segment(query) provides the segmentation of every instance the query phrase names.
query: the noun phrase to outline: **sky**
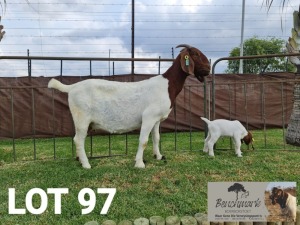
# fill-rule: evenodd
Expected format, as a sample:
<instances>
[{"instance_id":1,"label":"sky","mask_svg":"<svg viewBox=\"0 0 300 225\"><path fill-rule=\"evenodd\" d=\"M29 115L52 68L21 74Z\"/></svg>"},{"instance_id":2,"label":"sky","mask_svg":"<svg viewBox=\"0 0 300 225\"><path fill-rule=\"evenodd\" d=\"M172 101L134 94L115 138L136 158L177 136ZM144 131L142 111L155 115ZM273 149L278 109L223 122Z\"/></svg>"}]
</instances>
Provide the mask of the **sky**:
<instances>
[{"instance_id":1,"label":"sky","mask_svg":"<svg viewBox=\"0 0 300 225\"><path fill-rule=\"evenodd\" d=\"M296 188L297 184L296 182L270 182L267 187L266 190L268 191L270 191L274 188L272 187L282 188L280 189L292 188Z\"/></svg>"},{"instance_id":2,"label":"sky","mask_svg":"<svg viewBox=\"0 0 300 225\"><path fill-rule=\"evenodd\" d=\"M26 0L7 0L6 10L2 8L2 18L0 22L4 27L6 33L0 44L0 56L26 56L28 52L32 56L79 57L96 57L127 58L131 57L132 0L103 0L99 1L87 0L29 0L29 5ZM240 46L241 40L242 6L242 0L193 0L188 1L178 0L151 1L145 0L135 0L135 44L134 57L139 58L172 58L177 56L180 50L175 48L178 44L188 44L199 49L214 63L218 58L227 57L232 49ZM293 25L293 12L299 10L299 0L290 0L283 10L281 6L282 0L274 0L269 12L263 0L245 0L245 11L244 40L255 36L264 39L275 37L288 41ZM55 76L60 75L73 76L126 74L131 72L131 62L96 62L64 61L62 71L60 61L32 61L32 76ZM0 60L0 77L16 77L28 75L27 61L5 60ZM134 73L153 74L163 73L172 64L163 61L158 69L158 62L136 62ZM227 62L221 62L216 67L216 73L223 73L227 66Z\"/></svg>"}]
</instances>

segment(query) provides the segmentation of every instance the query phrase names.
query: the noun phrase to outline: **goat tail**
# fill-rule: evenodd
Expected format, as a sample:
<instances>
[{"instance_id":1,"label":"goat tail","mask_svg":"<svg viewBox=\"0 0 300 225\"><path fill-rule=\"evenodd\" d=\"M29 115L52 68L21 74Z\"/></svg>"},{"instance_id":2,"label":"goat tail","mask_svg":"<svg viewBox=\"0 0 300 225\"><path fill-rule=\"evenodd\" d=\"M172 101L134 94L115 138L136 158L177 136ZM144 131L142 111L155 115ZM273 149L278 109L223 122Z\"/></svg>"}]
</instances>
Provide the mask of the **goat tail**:
<instances>
[{"instance_id":1,"label":"goat tail","mask_svg":"<svg viewBox=\"0 0 300 225\"><path fill-rule=\"evenodd\" d=\"M53 88L59 90L59 91L68 93L71 89L72 85L67 85L63 84L59 81L53 78L49 81L48 86L48 88Z\"/></svg>"},{"instance_id":2,"label":"goat tail","mask_svg":"<svg viewBox=\"0 0 300 225\"><path fill-rule=\"evenodd\" d=\"M199 117L207 124L209 124L211 121L206 118L202 117Z\"/></svg>"}]
</instances>

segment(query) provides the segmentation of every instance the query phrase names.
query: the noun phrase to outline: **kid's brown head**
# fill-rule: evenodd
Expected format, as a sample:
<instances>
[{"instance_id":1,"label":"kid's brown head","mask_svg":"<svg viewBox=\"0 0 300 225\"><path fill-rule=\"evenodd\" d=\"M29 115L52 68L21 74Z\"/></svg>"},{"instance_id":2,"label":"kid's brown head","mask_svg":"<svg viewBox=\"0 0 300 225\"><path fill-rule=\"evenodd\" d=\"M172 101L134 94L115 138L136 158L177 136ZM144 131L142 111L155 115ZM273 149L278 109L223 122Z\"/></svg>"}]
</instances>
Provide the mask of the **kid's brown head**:
<instances>
[{"instance_id":1,"label":"kid's brown head","mask_svg":"<svg viewBox=\"0 0 300 225\"><path fill-rule=\"evenodd\" d=\"M253 142L253 138L252 133L248 131L248 134L242 139L245 144L248 145Z\"/></svg>"},{"instance_id":2,"label":"kid's brown head","mask_svg":"<svg viewBox=\"0 0 300 225\"><path fill-rule=\"evenodd\" d=\"M251 132L248 131L248 133L241 141L241 142L246 144L247 145L252 144L252 149L254 150L253 142L254 140Z\"/></svg>"}]
</instances>

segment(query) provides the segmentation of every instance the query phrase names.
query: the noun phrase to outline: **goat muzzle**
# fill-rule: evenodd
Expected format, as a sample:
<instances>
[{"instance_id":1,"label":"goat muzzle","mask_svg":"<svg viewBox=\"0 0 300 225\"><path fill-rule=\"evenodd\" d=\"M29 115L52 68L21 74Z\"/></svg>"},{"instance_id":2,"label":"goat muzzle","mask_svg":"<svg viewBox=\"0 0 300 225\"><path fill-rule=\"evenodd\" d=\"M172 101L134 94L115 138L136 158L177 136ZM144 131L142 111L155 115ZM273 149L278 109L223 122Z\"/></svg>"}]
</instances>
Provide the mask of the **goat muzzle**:
<instances>
[{"instance_id":1,"label":"goat muzzle","mask_svg":"<svg viewBox=\"0 0 300 225\"><path fill-rule=\"evenodd\" d=\"M198 69L195 70L195 76L200 82L204 82L204 77L210 75L210 66L206 66L208 67L202 67Z\"/></svg>"},{"instance_id":2,"label":"goat muzzle","mask_svg":"<svg viewBox=\"0 0 300 225\"><path fill-rule=\"evenodd\" d=\"M201 69L203 70L198 71L195 73L195 77L201 82L205 81L204 80L204 77L208 76L210 74L210 70L208 71L209 70L205 70Z\"/></svg>"}]
</instances>

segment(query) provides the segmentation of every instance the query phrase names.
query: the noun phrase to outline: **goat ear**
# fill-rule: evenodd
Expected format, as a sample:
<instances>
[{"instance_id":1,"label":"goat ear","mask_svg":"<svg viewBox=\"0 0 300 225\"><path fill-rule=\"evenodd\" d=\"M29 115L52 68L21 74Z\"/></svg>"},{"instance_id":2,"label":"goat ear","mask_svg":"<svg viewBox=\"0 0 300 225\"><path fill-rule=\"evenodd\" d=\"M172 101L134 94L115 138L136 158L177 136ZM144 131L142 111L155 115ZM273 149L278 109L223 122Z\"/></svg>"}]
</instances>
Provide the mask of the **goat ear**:
<instances>
[{"instance_id":1,"label":"goat ear","mask_svg":"<svg viewBox=\"0 0 300 225\"><path fill-rule=\"evenodd\" d=\"M180 58L181 66L182 70L190 75L194 75L194 66L195 66L194 62L187 49L186 49L181 52L181 60Z\"/></svg>"}]
</instances>

